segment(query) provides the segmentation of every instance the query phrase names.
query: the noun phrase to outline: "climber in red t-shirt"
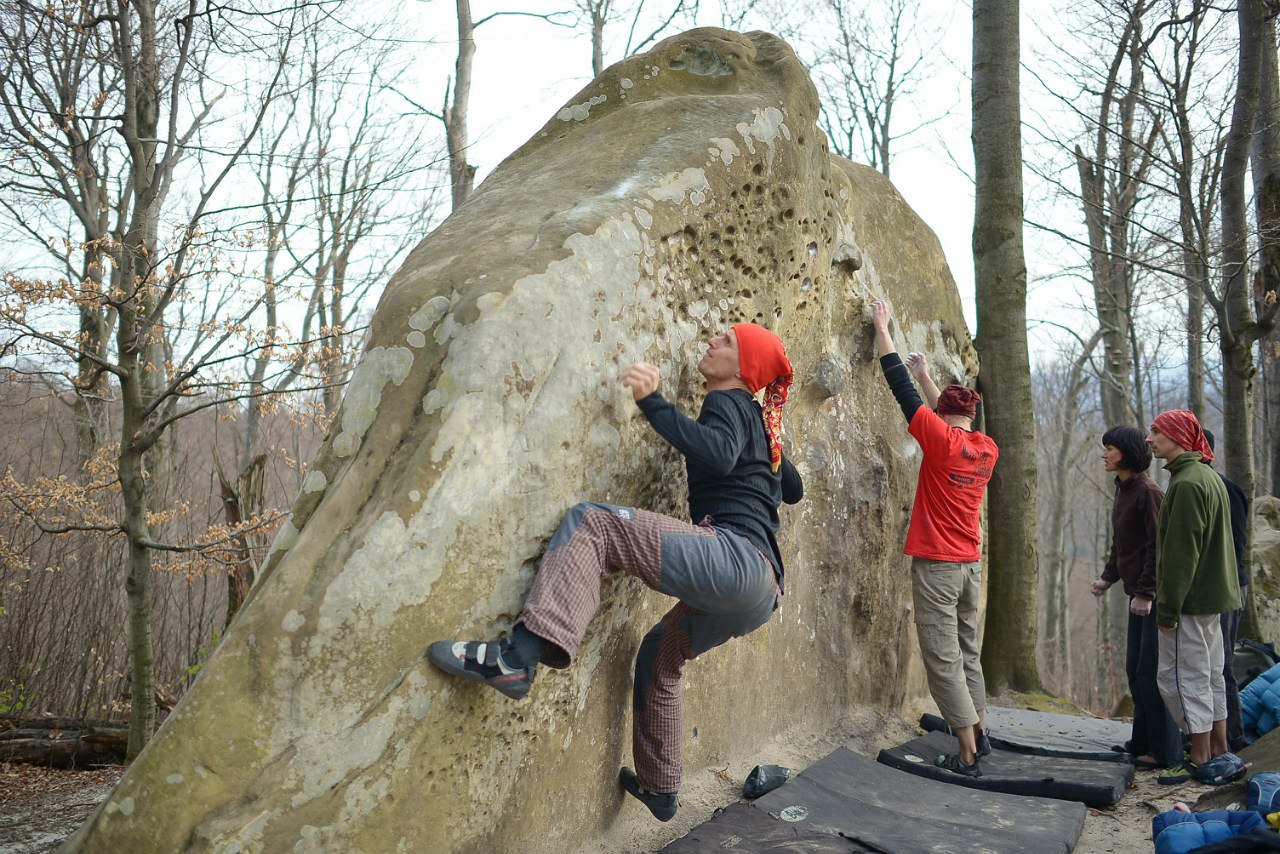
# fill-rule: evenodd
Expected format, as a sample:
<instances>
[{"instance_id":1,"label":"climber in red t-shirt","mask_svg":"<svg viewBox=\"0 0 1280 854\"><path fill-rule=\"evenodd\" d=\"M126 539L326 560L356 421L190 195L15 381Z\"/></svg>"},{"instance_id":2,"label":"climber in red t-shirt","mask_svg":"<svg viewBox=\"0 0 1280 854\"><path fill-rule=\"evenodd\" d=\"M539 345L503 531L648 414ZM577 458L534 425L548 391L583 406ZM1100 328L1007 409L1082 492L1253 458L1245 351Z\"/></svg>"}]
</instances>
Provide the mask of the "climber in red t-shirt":
<instances>
[{"instance_id":1,"label":"climber in red t-shirt","mask_svg":"<svg viewBox=\"0 0 1280 854\"><path fill-rule=\"evenodd\" d=\"M981 501L999 454L993 439L971 428L980 396L972 389L953 384L940 392L929 375L927 361L922 353L910 353L904 365L897 352L889 329L890 307L885 299L871 303L877 348L883 372L908 422L908 430L924 451L904 553L912 557L913 599L916 626L930 692L960 745L959 753L936 757L937 766L971 777L981 776L979 757L990 751L989 741L981 729L985 705L985 685L979 659L978 605L981 591ZM922 400L911 380L915 376L929 404Z\"/></svg>"}]
</instances>

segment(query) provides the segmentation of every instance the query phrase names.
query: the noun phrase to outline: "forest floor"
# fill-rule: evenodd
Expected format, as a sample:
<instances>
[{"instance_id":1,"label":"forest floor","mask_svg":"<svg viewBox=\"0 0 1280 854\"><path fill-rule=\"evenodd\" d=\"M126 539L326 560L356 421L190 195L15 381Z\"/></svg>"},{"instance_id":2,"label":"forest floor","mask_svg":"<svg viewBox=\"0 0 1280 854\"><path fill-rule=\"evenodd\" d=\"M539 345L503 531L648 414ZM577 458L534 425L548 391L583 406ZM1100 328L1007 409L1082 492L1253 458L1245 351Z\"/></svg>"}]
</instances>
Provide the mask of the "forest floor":
<instances>
[{"instance_id":1,"label":"forest floor","mask_svg":"<svg viewBox=\"0 0 1280 854\"><path fill-rule=\"evenodd\" d=\"M617 821L602 838L578 848L574 854L650 854L712 816L716 810L740 800L742 782L756 763L780 764L799 771L841 746L873 758L881 748L895 745L919 734L913 722L927 707L904 711L904 717L867 710L855 711L826 734L770 743L759 749L757 758L697 772L687 779L681 793L681 809L674 820L666 824L656 823L640 805L625 801ZM0 854L47 854L71 835L109 793L124 772L121 766L109 766L79 772L0 763ZM1246 800L1243 782L1215 789L1191 783L1170 787L1157 784L1157 771L1139 771L1133 787L1116 807L1088 811L1084 831L1075 854L1151 854L1151 819L1181 800L1198 810L1224 808Z\"/></svg>"},{"instance_id":2,"label":"forest floor","mask_svg":"<svg viewBox=\"0 0 1280 854\"><path fill-rule=\"evenodd\" d=\"M53 851L82 824L114 787L124 771L124 766L110 766L72 771L17 764L0 763L0 854L42 854Z\"/></svg>"}]
</instances>

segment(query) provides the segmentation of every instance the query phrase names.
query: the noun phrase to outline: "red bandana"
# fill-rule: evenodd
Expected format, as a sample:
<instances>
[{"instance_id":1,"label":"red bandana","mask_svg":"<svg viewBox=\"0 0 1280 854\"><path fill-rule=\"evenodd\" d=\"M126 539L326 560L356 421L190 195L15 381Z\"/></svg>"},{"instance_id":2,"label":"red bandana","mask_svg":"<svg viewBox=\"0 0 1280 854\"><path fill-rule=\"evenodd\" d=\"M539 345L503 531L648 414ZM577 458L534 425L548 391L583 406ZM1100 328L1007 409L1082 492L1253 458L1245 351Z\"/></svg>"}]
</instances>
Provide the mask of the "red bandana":
<instances>
[{"instance_id":1,"label":"red bandana","mask_svg":"<svg viewBox=\"0 0 1280 854\"><path fill-rule=\"evenodd\" d=\"M783 409L794 374L781 339L774 333L754 323L744 323L733 326L739 352L739 374L753 394L764 388L763 419L769 445L772 471L777 472L781 464L782 452L781 426Z\"/></svg>"},{"instance_id":2,"label":"red bandana","mask_svg":"<svg viewBox=\"0 0 1280 854\"><path fill-rule=\"evenodd\" d=\"M1169 410L1156 416L1152 423L1152 429L1160 432L1176 443L1189 451L1201 453L1203 461L1208 462L1214 460L1214 454L1209 445L1201 425L1194 414L1187 410Z\"/></svg>"}]
</instances>

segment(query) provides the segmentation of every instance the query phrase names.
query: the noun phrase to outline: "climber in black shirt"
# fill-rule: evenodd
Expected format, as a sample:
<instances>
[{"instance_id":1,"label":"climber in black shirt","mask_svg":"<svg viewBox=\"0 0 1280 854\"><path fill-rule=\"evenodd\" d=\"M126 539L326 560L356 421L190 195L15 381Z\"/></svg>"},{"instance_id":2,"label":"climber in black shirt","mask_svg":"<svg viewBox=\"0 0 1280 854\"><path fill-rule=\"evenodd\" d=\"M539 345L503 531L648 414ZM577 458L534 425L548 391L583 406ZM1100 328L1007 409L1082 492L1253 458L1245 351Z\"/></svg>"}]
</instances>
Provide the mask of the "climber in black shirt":
<instances>
[{"instance_id":1,"label":"climber in black shirt","mask_svg":"<svg viewBox=\"0 0 1280 854\"><path fill-rule=\"evenodd\" d=\"M437 641L428 648L429 660L448 673L487 683L515 700L528 694L539 662L558 668L568 667L598 606L600 579L617 571L635 576L653 589L680 600L644 638L637 654L633 692L633 751L637 769L622 768L619 783L663 822L675 816L681 775L681 674L686 661L766 623L782 595L784 568L777 542L779 503L797 503L804 493L800 474L782 454L781 416L793 374L779 337L754 323L743 323L710 340L698 367L709 391L696 421L682 414L658 392L659 368L637 362L621 378L652 427L685 457L691 523L641 509L585 502L570 509L554 534L512 634L496 642ZM754 395L764 390L763 407Z\"/></svg>"}]
</instances>

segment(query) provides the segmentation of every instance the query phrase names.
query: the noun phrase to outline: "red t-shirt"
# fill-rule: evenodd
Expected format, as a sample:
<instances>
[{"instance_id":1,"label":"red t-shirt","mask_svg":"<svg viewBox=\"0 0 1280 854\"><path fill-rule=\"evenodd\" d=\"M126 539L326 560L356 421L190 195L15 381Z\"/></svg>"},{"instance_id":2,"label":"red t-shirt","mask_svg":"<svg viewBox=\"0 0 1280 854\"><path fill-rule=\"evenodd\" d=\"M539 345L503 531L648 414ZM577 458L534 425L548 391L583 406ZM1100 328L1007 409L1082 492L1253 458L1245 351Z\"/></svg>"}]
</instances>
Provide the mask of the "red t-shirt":
<instances>
[{"instance_id":1,"label":"red t-shirt","mask_svg":"<svg viewBox=\"0 0 1280 854\"><path fill-rule=\"evenodd\" d=\"M950 426L928 406L919 406L911 421L908 432L920 443L923 453L909 529L904 550L904 554L930 560L969 562L979 560L981 551L980 514L983 496L998 456L998 448L991 438L981 433Z\"/></svg>"}]
</instances>

